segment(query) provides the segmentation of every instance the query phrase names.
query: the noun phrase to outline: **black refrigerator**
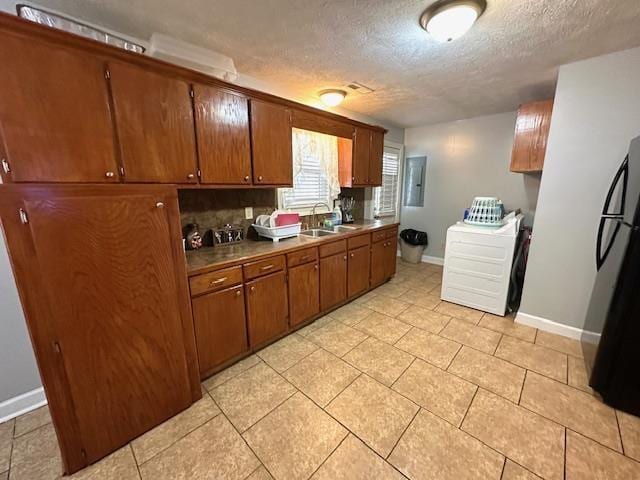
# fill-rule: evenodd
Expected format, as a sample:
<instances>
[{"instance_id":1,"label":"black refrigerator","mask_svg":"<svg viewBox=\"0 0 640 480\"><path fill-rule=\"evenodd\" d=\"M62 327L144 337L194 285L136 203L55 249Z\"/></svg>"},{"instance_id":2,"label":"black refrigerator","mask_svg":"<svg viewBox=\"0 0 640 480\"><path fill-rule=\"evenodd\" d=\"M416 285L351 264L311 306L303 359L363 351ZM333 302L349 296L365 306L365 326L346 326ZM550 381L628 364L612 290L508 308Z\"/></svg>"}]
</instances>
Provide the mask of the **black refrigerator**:
<instances>
[{"instance_id":1,"label":"black refrigerator","mask_svg":"<svg viewBox=\"0 0 640 480\"><path fill-rule=\"evenodd\" d=\"M600 394L606 403L618 409L640 416L640 195L640 137L633 139L628 153L614 177L607 194L599 223L595 251L595 265L597 273L587 314L582 344L587 367L590 374L590 386ZM602 331L600 338L588 333Z\"/></svg>"}]
</instances>

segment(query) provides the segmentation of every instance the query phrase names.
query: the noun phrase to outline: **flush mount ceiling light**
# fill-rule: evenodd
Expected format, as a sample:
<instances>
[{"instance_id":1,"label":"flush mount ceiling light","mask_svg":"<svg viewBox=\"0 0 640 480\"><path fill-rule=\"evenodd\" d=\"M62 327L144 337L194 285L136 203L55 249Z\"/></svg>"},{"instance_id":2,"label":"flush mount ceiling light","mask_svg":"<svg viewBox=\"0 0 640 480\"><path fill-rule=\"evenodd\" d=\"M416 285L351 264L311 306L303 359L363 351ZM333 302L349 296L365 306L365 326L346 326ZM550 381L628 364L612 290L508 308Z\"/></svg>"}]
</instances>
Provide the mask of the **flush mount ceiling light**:
<instances>
[{"instance_id":1,"label":"flush mount ceiling light","mask_svg":"<svg viewBox=\"0 0 640 480\"><path fill-rule=\"evenodd\" d=\"M336 89L329 89L319 92L320 99L326 106L333 107L339 105L343 101L347 94L344 90Z\"/></svg>"},{"instance_id":2,"label":"flush mount ceiling light","mask_svg":"<svg viewBox=\"0 0 640 480\"><path fill-rule=\"evenodd\" d=\"M443 42L449 42L458 38L465 34L473 25L486 8L486 0L439 0L425 10L420 19L420 23L423 28L438 41Z\"/></svg>"}]
</instances>

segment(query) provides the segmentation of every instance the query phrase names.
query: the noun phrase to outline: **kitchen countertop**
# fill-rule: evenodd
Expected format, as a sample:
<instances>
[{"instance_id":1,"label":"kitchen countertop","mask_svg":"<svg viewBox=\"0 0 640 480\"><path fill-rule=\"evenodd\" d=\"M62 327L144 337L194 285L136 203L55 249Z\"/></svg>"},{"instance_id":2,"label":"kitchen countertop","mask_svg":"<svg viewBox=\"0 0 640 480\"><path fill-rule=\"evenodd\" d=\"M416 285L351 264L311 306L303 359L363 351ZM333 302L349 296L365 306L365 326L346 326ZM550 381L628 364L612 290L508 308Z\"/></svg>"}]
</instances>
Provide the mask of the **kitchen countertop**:
<instances>
[{"instance_id":1,"label":"kitchen countertop","mask_svg":"<svg viewBox=\"0 0 640 480\"><path fill-rule=\"evenodd\" d=\"M300 249L315 246L333 241L358 235L366 232L399 224L398 218L392 217L382 219L357 221L346 226L360 227L350 232L339 233L317 238L304 236L300 236L282 240L278 242L273 242L267 239L261 240L246 240L238 244L204 248L186 252L187 270L189 276L232 266L272 255L281 254Z\"/></svg>"}]
</instances>

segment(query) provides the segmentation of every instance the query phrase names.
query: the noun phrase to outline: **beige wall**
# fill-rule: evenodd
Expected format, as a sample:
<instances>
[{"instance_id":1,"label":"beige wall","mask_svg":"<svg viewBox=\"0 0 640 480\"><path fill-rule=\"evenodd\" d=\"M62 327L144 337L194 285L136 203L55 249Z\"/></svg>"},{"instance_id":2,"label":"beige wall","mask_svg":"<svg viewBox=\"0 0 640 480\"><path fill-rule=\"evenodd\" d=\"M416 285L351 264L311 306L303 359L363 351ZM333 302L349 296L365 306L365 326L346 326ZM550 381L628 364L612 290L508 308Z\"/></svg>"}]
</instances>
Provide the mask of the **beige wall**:
<instances>
[{"instance_id":1,"label":"beige wall","mask_svg":"<svg viewBox=\"0 0 640 480\"><path fill-rule=\"evenodd\" d=\"M425 200L424 207L402 207L401 214L402 228L412 228L427 231L429 238L429 246L424 254L435 257L443 258L447 228L463 217L464 209L468 207L475 196L496 196L501 198L508 210L519 208L525 213L525 223L531 225L535 213L539 180L539 176L511 173L509 169L516 115L515 111L499 114L421 127L405 129L405 157L427 156Z\"/></svg>"},{"instance_id":2,"label":"beige wall","mask_svg":"<svg viewBox=\"0 0 640 480\"><path fill-rule=\"evenodd\" d=\"M595 277L595 242L600 213L611 181L626 153L632 138L640 135L640 47L563 66L560 71L531 247L520 312L582 329ZM599 324L595 332L602 330Z\"/></svg>"}]
</instances>

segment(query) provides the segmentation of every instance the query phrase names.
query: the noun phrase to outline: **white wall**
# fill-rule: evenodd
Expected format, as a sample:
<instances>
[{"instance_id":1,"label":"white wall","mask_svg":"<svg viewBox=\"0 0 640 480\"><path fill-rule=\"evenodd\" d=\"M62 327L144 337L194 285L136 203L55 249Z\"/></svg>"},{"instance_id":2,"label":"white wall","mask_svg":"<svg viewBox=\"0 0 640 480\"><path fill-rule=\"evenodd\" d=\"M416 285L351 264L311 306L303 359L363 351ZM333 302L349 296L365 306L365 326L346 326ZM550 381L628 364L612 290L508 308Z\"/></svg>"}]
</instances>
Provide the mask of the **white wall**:
<instances>
[{"instance_id":1,"label":"white wall","mask_svg":"<svg viewBox=\"0 0 640 480\"><path fill-rule=\"evenodd\" d=\"M640 47L563 66L560 70L534 229L520 312L577 328L583 328L587 309L596 271L595 262L595 243L600 212L611 180L627 152L630 140L640 134Z\"/></svg>"},{"instance_id":2,"label":"white wall","mask_svg":"<svg viewBox=\"0 0 640 480\"><path fill-rule=\"evenodd\" d=\"M413 228L426 231L429 237L429 244L425 255L443 258L447 228L463 217L464 209L470 206L475 196L496 196L502 199L508 211L519 207L526 216L525 223L531 225L535 213L539 180L538 176L513 173L509 171L516 116L515 112L499 114L421 127L405 129L405 157L427 156L426 186L424 207L401 207L401 228Z\"/></svg>"},{"instance_id":3,"label":"white wall","mask_svg":"<svg viewBox=\"0 0 640 480\"><path fill-rule=\"evenodd\" d=\"M14 397L42 386L41 384L27 330L14 279L9 262L3 235L0 232L0 419L4 416L2 408L2 403Z\"/></svg>"}]
</instances>

